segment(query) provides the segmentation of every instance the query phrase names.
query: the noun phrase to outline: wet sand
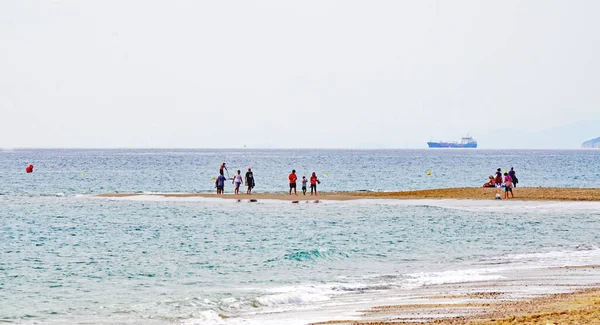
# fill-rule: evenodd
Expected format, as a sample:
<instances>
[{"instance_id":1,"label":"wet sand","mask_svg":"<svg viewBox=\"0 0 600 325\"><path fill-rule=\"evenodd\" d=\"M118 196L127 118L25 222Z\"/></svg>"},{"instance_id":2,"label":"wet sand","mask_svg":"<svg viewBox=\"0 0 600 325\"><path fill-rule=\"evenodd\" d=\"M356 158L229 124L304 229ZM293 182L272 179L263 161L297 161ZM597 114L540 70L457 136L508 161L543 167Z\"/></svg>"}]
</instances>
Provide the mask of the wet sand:
<instances>
[{"instance_id":1,"label":"wet sand","mask_svg":"<svg viewBox=\"0 0 600 325\"><path fill-rule=\"evenodd\" d=\"M302 195L290 195L286 192L282 193L261 193L249 195L245 194L234 195L232 194L218 195L210 193L180 193L158 194L118 193L110 193L100 194L101 197L120 197L146 195L151 195L169 197L198 197L232 199L255 199L284 200L291 201L298 200L302 201L309 200L345 200L368 199L461 199L484 200L494 200L497 192L504 198L503 188L450 188L443 189L391 192L321 192L318 196ZM600 188L515 188L513 197L508 200L547 201L600 201Z\"/></svg>"},{"instance_id":2,"label":"wet sand","mask_svg":"<svg viewBox=\"0 0 600 325\"><path fill-rule=\"evenodd\" d=\"M379 325L402 324L427 324L450 325L465 325L469 324L490 325L524 324L529 325L568 324L600 324L600 289L585 289L572 293L566 293L552 295L545 297L519 301L490 302L458 304L454 303L411 306L379 306L362 312L371 316L378 314L388 316L395 311L404 311L408 309L430 312L443 313L459 308L485 310L470 316L465 316L414 321L407 320L401 317L387 321L367 320L369 321L347 320L328 321L313 323L311 325L335 324L340 325Z\"/></svg>"},{"instance_id":3,"label":"wet sand","mask_svg":"<svg viewBox=\"0 0 600 325\"><path fill-rule=\"evenodd\" d=\"M334 320L311 323L311 325L322 325L327 324L350 325L429 324L454 325L497 325L520 324L538 325L557 324L600 324L600 289L598 281L600 274L598 265L553 268L522 273L517 278L488 282L482 282L436 285L424 288L425 295L404 299L398 304L378 306L359 311L359 318L352 320ZM535 293L528 296L520 296L525 292Z\"/></svg>"}]
</instances>

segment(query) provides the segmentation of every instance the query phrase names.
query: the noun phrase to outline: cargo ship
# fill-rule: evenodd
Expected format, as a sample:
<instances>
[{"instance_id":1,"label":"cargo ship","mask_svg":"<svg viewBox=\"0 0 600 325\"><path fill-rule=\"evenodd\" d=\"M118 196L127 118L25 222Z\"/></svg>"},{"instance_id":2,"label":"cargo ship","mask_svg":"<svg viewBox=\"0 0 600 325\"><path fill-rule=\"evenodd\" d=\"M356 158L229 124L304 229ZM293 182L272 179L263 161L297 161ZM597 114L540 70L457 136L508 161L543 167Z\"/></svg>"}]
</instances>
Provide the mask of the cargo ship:
<instances>
[{"instance_id":1,"label":"cargo ship","mask_svg":"<svg viewBox=\"0 0 600 325\"><path fill-rule=\"evenodd\" d=\"M442 141L438 142L427 142L429 148L477 148L477 141L472 138L473 137L467 136L462 138L460 143L456 142L446 142Z\"/></svg>"}]
</instances>

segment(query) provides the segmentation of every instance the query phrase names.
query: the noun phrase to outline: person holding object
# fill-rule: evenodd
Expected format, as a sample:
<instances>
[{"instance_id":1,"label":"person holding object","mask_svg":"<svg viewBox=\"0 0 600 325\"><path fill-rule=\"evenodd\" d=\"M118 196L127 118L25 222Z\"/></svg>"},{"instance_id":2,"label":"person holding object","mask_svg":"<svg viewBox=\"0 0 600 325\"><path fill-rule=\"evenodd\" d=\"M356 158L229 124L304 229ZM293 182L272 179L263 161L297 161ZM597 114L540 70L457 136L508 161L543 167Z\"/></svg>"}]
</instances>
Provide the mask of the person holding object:
<instances>
[{"instance_id":1,"label":"person holding object","mask_svg":"<svg viewBox=\"0 0 600 325\"><path fill-rule=\"evenodd\" d=\"M224 177L224 170L227 170L227 174L228 172L228 171L226 167L226 163L222 163L219 170L220 175L223 175Z\"/></svg>"},{"instance_id":2,"label":"person holding object","mask_svg":"<svg viewBox=\"0 0 600 325\"><path fill-rule=\"evenodd\" d=\"M313 172L311 177L310 180L311 186L310 184L311 191L311 195L313 195L313 189L314 191L314 195L317 196L317 184L320 184L320 182L317 177L315 172Z\"/></svg>"}]
</instances>

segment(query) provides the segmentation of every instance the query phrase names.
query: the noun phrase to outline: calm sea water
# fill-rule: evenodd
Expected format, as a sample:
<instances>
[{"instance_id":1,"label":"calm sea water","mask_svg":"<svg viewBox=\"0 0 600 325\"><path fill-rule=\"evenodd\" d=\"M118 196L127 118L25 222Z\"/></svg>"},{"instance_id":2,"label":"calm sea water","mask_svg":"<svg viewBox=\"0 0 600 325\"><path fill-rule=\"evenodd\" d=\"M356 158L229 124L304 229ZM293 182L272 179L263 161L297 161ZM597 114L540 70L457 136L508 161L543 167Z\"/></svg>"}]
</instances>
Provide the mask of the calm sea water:
<instances>
[{"instance_id":1,"label":"calm sea water","mask_svg":"<svg viewBox=\"0 0 600 325\"><path fill-rule=\"evenodd\" d=\"M501 201L387 201L371 200L291 204L287 202L268 201L253 203L201 198L185 199L146 197L105 199L91 195L109 192L210 192L220 163L227 162L230 170L254 168L258 192L286 191L286 177L292 168L307 176L314 170L322 177L321 191L384 191L479 185L497 168L515 167L522 186L597 187L600 180L600 151L563 151L395 150L377 151L321 150L21 150L0 153L0 320L17 323L180 324L295 324L330 319L353 310L342 306L359 301L374 305L379 299L432 284L499 279L512 270L599 263L600 205L596 203L564 203ZM33 174L26 174L23 169L31 162L37 167Z\"/></svg>"},{"instance_id":2,"label":"calm sea water","mask_svg":"<svg viewBox=\"0 0 600 325\"><path fill-rule=\"evenodd\" d=\"M600 150L542 151L466 150L107 150L25 150L0 152L0 181L2 194L54 195L60 193L68 195L113 192L210 192L214 190L214 182L210 179L218 175L218 168L222 162L226 162L231 176L238 169L245 173L248 167L252 167L256 180L256 191L263 192L287 191L287 176L292 169L296 169L300 175L310 176L311 172L316 171L322 180L321 191L351 191L364 190L385 191L465 186L481 186L498 167L506 170L514 166L522 186L600 187ZM24 168L31 163L35 165L36 171L32 174L24 174ZM431 170L432 175L427 177L427 170Z\"/></svg>"}]
</instances>

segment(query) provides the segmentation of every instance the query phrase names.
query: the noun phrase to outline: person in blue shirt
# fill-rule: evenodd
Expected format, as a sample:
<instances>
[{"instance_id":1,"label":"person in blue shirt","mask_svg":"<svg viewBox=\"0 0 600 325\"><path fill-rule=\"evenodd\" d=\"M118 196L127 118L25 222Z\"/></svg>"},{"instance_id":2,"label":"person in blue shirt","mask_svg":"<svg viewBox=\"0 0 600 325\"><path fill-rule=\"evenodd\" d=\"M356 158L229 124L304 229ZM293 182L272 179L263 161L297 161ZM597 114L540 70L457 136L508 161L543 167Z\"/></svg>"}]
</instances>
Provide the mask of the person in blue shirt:
<instances>
[{"instance_id":1,"label":"person in blue shirt","mask_svg":"<svg viewBox=\"0 0 600 325\"><path fill-rule=\"evenodd\" d=\"M219 175L216 180L215 184L217 189L217 194L224 194L224 185L226 180L225 176L221 175Z\"/></svg>"}]
</instances>

